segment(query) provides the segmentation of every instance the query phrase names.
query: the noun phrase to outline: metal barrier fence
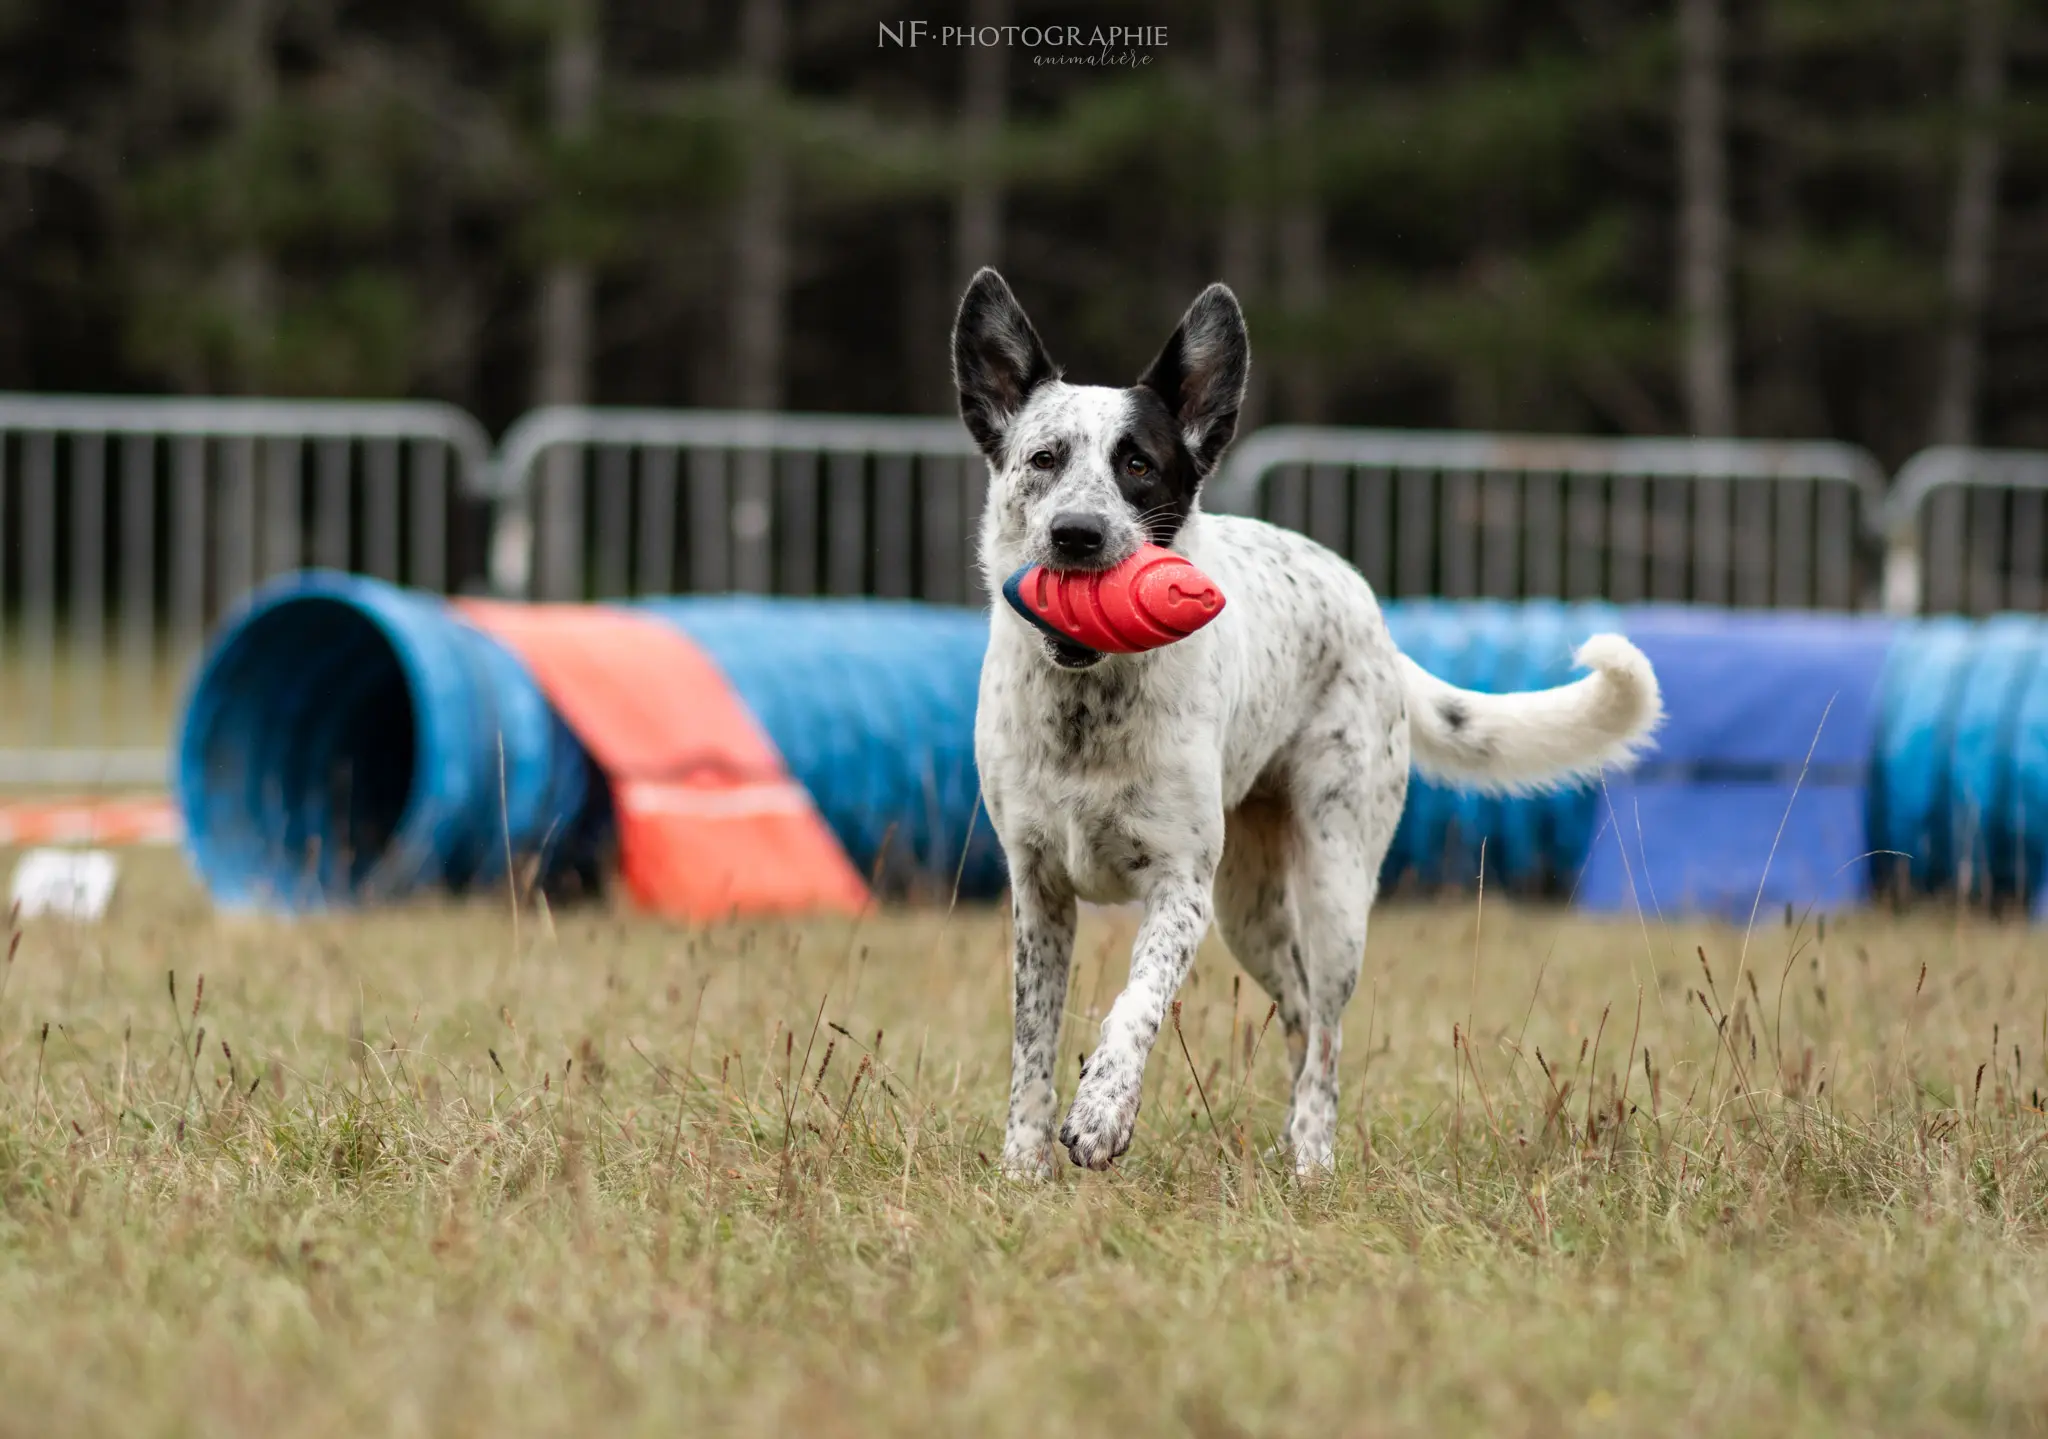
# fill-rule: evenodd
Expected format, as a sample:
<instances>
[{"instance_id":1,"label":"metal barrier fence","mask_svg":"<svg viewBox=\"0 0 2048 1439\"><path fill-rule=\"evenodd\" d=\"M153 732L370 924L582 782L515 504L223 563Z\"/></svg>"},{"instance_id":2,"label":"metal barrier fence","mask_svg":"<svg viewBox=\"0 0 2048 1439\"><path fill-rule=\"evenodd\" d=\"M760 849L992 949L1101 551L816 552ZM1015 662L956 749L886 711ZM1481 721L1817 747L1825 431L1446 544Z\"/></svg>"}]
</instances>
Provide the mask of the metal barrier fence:
<instances>
[{"instance_id":1,"label":"metal barrier fence","mask_svg":"<svg viewBox=\"0 0 2048 1439\"><path fill-rule=\"evenodd\" d=\"M1889 544L1885 578L1886 608L1899 615L1924 612L1984 615L2003 610L2041 611L2048 591L2048 452L1935 447L1916 454L1898 472L1884 516Z\"/></svg>"},{"instance_id":2,"label":"metal barrier fence","mask_svg":"<svg viewBox=\"0 0 2048 1439\"><path fill-rule=\"evenodd\" d=\"M980 604L983 594L974 554L988 475L981 457L958 420L720 412L605 410L556 407L529 413L506 433L495 478L502 507L493 545L493 582L500 592L553 600L717 590L791 594L862 594Z\"/></svg>"},{"instance_id":3,"label":"metal barrier fence","mask_svg":"<svg viewBox=\"0 0 2048 1439\"><path fill-rule=\"evenodd\" d=\"M213 619L266 576L305 563L334 564L440 589L456 579L456 511L484 496L490 450L483 428L461 410L438 404L98 398L0 394L0 783L160 783L166 725L177 687Z\"/></svg>"},{"instance_id":4,"label":"metal barrier fence","mask_svg":"<svg viewBox=\"0 0 2048 1439\"><path fill-rule=\"evenodd\" d=\"M1207 501L1211 508L1255 514L1306 533L1350 558L1384 596L1539 597L1685 601L1753 607L1867 608L1879 603L1883 474L1867 452L1843 444L1513 436L1274 426L1253 434L1232 452Z\"/></svg>"},{"instance_id":5,"label":"metal barrier fence","mask_svg":"<svg viewBox=\"0 0 2048 1439\"><path fill-rule=\"evenodd\" d=\"M974 551L988 476L957 420L550 407L522 417L494 452L480 424L459 410L435 404L84 398L0 394L0 785L159 783L174 695L213 621L263 577L307 562L350 569L437 591L478 588L551 600L710 590L881 595L982 604ZM1204 498L1209 509L1260 514L1338 548L1386 595L1551 596L1805 607L1984 612L2048 606L2048 453L1935 449L1913 457L1890 490L1865 452L1842 444L1555 438L1274 427L1243 438Z\"/></svg>"}]
</instances>

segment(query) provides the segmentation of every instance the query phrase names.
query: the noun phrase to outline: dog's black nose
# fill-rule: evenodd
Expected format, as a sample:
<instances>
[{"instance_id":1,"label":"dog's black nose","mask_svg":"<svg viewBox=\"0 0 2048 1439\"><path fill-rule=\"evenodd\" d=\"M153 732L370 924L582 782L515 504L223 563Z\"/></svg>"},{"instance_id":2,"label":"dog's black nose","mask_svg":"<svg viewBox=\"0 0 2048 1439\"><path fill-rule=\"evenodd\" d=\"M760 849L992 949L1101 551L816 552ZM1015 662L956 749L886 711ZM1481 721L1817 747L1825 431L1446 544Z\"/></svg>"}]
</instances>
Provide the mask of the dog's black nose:
<instances>
[{"instance_id":1,"label":"dog's black nose","mask_svg":"<svg viewBox=\"0 0 2048 1439\"><path fill-rule=\"evenodd\" d=\"M1105 525L1101 518L1081 512L1062 512L1053 517L1050 528L1051 543L1057 558L1064 561L1083 562L1095 559L1103 550L1107 538Z\"/></svg>"}]
</instances>

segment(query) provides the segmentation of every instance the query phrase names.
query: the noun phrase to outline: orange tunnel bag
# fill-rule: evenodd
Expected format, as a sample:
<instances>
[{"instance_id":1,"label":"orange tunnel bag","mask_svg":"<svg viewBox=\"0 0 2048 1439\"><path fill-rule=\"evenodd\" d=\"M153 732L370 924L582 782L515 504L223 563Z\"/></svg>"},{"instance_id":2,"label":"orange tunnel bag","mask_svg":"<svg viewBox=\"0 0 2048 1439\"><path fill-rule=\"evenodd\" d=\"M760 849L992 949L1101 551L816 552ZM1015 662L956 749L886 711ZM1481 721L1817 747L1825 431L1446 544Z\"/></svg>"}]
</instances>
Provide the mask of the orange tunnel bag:
<instances>
[{"instance_id":1,"label":"orange tunnel bag","mask_svg":"<svg viewBox=\"0 0 2048 1439\"><path fill-rule=\"evenodd\" d=\"M790 776L779 754L716 666L684 633L629 612L574 604L518 604L464 598L453 603L461 616L519 655L550 702L608 777L618 818L621 878L637 904L668 917L703 923L739 913L854 913L867 902L868 889L802 785Z\"/></svg>"}]
</instances>

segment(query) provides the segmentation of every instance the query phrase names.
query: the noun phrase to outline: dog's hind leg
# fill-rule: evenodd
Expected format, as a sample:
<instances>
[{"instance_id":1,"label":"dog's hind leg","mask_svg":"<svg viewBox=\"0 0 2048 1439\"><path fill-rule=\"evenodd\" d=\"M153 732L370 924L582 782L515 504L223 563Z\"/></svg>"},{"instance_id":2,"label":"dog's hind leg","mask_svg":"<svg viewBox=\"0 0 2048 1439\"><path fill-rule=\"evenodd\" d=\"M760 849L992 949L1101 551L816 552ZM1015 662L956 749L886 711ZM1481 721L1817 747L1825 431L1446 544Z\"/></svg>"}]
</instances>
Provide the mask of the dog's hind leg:
<instances>
[{"instance_id":1,"label":"dog's hind leg","mask_svg":"<svg viewBox=\"0 0 2048 1439\"><path fill-rule=\"evenodd\" d=\"M1301 1173L1326 1170L1333 1165L1343 1013L1355 989L1363 956L1369 912L1375 893L1377 864L1363 870L1356 859L1363 847L1344 828L1322 833L1286 810L1234 814L1216 897L1220 928L1235 957L1277 1003L1287 1050L1293 1092L1280 1134Z\"/></svg>"},{"instance_id":2,"label":"dog's hind leg","mask_svg":"<svg viewBox=\"0 0 2048 1439\"><path fill-rule=\"evenodd\" d=\"M1286 805L1252 801L1231 816L1216 897L1219 925L1238 960L1279 1003L1294 1088L1282 1132L1299 1174L1326 1172L1334 1163L1343 1014L1357 986L1379 871L1406 795L1407 751L1354 705L1308 727L1286 761Z\"/></svg>"},{"instance_id":3,"label":"dog's hind leg","mask_svg":"<svg viewBox=\"0 0 2048 1439\"><path fill-rule=\"evenodd\" d=\"M1379 873L1406 797L1409 758L1402 729L1385 729L1366 704L1338 703L1304 733L1290 765L1297 845L1291 877L1299 944L1294 956L1304 984L1306 1014L1288 1131L1298 1174L1332 1168L1338 1113L1338 1064L1342 1043L1342 1015L1356 988L1364 957L1370 912L1376 897Z\"/></svg>"},{"instance_id":4,"label":"dog's hind leg","mask_svg":"<svg viewBox=\"0 0 2048 1439\"><path fill-rule=\"evenodd\" d=\"M1294 1071L1294 1087L1286 1132L1298 1174L1331 1169L1338 1116L1338 1063L1342 1049L1342 1016L1355 990L1364 956L1370 908L1376 893L1377 861L1365 869L1358 864L1359 846L1316 839L1305 842L1296 873L1298 938L1289 957L1303 979L1305 1022L1288 1036Z\"/></svg>"},{"instance_id":5,"label":"dog's hind leg","mask_svg":"<svg viewBox=\"0 0 2048 1439\"><path fill-rule=\"evenodd\" d=\"M1021 854L1012 879L1014 1002L1012 1072L1003 1157L1005 1175L1022 1180L1048 1177L1053 1169L1053 1126L1057 1114L1056 1063L1076 922L1076 899L1069 885L1053 876L1035 856Z\"/></svg>"},{"instance_id":6,"label":"dog's hind leg","mask_svg":"<svg viewBox=\"0 0 2048 1439\"><path fill-rule=\"evenodd\" d=\"M1216 882L1215 901L1218 928L1233 956L1276 1004L1290 1066L1290 1085L1298 1079L1306 1043L1307 985L1302 971L1292 884L1292 866L1297 845L1292 813L1283 802L1252 798L1227 815L1225 847ZM1291 1103L1280 1130L1281 1144L1286 1145L1294 1110Z\"/></svg>"}]
</instances>

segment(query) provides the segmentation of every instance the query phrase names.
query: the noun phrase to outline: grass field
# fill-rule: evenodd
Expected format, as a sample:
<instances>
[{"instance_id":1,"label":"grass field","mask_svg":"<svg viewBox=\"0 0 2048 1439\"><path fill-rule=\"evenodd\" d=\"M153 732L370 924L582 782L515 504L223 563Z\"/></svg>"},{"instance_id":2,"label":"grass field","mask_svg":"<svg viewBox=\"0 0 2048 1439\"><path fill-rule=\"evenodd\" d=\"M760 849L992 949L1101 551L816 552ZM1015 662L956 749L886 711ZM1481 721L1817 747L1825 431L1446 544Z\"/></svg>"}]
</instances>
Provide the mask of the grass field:
<instances>
[{"instance_id":1,"label":"grass field","mask_svg":"<svg viewBox=\"0 0 2048 1439\"><path fill-rule=\"evenodd\" d=\"M443 907L295 927L215 920L167 856L143 856L107 927L26 929L0 1001L0 1434L520 1435L554 1433L1396 1434L2037 1432L2048 1428L2048 1120L2048 952L2028 930L1933 916L1753 935L1706 926L1606 923L1495 904L1383 909L1347 1032L1346 1133L1337 1178L1305 1191L1261 1153L1281 1112L1284 1045L1221 948L1208 949L1152 1064L1137 1145L1118 1169L1021 1191L993 1175L1008 1054L1004 922L988 912L883 914L861 923L690 934L609 913ZM1061 1060L1064 1085L1122 974L1129 918L1085 920Z\"/></svg>"}]
</instances>

